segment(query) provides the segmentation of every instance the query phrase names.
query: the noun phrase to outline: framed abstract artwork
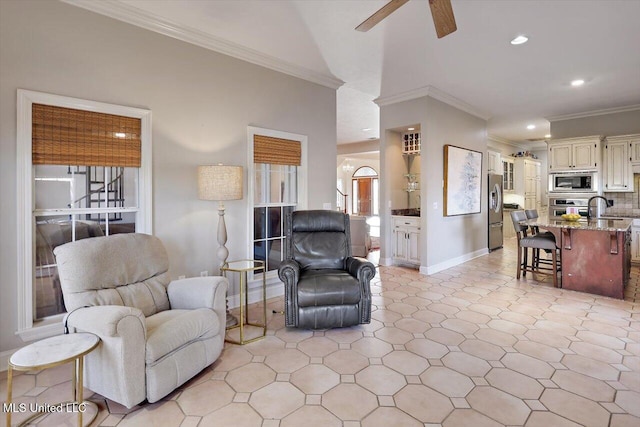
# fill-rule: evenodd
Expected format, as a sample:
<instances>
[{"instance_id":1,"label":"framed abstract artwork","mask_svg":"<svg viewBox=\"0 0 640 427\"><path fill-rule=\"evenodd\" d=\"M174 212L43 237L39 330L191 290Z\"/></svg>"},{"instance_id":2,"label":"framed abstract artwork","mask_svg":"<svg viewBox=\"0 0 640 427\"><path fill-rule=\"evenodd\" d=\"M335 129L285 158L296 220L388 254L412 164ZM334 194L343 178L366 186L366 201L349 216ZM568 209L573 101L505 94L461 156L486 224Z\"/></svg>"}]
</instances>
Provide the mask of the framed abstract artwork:
<instances>
[{"instance_id":1,"label":"framed abstract artwork","mask_svg":"<svg viewBox=\"0 0 640 427\"><path fill-rule=\"evenodd\" d=\"M482 153L477 151L467 149L447 144L444 147L444 216L452 216L479 213L481 212L481 199Z\"/></svg>"}]
</instances>

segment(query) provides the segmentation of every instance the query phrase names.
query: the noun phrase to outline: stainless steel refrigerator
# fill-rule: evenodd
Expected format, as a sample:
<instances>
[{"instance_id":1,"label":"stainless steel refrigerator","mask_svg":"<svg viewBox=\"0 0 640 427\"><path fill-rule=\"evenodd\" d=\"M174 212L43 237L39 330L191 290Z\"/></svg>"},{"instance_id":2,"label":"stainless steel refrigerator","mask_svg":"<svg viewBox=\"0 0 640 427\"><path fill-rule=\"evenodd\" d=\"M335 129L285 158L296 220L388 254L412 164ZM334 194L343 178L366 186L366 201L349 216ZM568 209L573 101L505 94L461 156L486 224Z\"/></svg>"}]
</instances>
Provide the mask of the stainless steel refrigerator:
<instances>
[{"instance_id":1,"label":"stainless steel refrigerator","mask_svg":"<svg viewBox=\"0 0 640 427\"><path fill-rule=\"evenodd\" d=\"M503 179L502 175L493 174L489 174L488 179L488 249L491 251L503 247L503 198Z\"/></svg>"}]
</instances>

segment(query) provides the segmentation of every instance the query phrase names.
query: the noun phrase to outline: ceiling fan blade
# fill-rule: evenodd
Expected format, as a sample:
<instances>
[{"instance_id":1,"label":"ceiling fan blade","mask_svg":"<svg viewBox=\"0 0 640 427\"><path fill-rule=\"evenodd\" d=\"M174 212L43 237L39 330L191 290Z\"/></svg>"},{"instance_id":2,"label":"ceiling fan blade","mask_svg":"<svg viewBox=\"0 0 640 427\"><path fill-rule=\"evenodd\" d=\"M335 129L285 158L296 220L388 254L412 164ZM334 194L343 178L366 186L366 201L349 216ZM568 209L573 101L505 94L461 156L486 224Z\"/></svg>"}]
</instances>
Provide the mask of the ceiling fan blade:
<instances>
[{"instance_id":1,"label":"ceiling fan blade","mask_svg":"<svg viewBox=\"0 0 640 427\"><path fill-rule=\"evenodd\" d=\"M392 0L355 28L358 31L364 32L368 31L400 7L410 0Z\"/></svg>"},{"instance_id":2,"label":"ceiling fan blade","mask_svg":"<svg viewBox=\"0 0 640 427\"><path fill-rule=\"evenodd\" d=\"M432 16L436 30L437 37L441 38L457 30L457 28L451 4L451 0L429 0Z\"/></svg>"}]
</instances>

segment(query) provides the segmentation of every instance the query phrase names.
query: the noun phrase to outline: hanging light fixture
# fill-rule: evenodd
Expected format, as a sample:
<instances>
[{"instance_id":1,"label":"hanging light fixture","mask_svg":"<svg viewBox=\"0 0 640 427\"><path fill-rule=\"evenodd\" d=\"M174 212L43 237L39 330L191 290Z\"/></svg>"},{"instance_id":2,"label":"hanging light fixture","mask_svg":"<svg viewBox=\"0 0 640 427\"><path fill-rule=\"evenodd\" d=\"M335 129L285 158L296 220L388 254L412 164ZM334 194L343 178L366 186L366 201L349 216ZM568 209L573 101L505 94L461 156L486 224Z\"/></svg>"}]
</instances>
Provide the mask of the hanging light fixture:
<instances>
[{"instance_id":1,"label":"hanging light fixture","mask_svg":"<svg viewBox=\"0 0 640 427\"><path fill-rule=\"evenodd\" d=\"M343 172L347 173L351 173L354 171L354 167L351 163L350 165L349 159L346 159L345 163L342 166Z\"/></svg>"}]
</instances>

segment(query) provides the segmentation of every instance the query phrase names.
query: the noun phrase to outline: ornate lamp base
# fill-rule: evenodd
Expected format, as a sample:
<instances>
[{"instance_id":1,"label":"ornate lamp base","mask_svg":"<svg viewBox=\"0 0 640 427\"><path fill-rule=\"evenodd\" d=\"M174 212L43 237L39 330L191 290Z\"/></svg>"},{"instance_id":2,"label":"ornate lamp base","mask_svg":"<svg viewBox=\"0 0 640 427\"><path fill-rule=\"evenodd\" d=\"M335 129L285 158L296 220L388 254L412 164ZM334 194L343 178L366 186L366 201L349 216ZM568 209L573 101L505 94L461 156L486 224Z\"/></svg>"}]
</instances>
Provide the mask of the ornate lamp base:
<instances>
[{"instance_id":1,"label":"ornate lamp base","mask_svg":"<svg viewBox=\"0 0 640 427\"><path fill-rule=\"evenodd\" d=\"M225 211L224 204L220 201L218 211L219 216L218 231L217 239L218 241L219 247L217 251L217 255L221 262L221 268L225 264L229 253L227 247L226 249L227 235L226 226L224 218ZM226 327L228 328L234 326L238 324L238 319L230 313L228 306L228 298L226 301Z\"/></svg>"}]
</instances>

